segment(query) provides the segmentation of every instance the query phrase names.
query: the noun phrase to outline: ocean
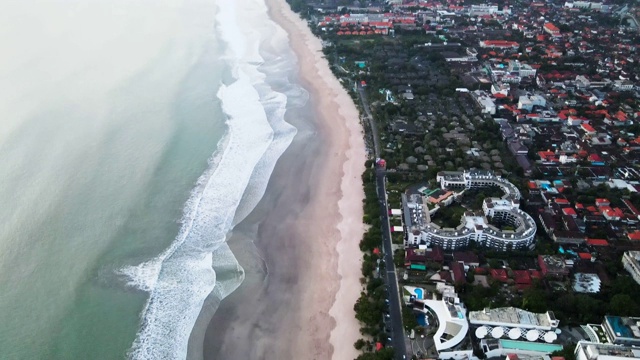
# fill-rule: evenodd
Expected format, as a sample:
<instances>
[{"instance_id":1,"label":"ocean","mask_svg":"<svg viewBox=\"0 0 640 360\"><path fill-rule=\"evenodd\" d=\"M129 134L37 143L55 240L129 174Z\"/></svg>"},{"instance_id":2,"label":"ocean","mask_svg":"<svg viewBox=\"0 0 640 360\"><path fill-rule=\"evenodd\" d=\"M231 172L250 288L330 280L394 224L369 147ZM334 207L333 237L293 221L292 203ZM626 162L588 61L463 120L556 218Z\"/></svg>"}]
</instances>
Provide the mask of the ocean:
<instances>
[{"instance_id":1,"label":"ocean","mask_svg":"<svg viewBox=\"0 0 640 360\"><path fill-rule=\"evenodd\" d=\"M28 2L10 1L0 15L0 103L0 258L0 359L187 359L188 342L206 299L222 299L239 286L245 274L226 242L232 228L249 214L263 196L275 164L298 132L286 119L290 110L304 106L309 95L295 82L295 59L283 30L268 18L264 0L91 0L36 0Z\"/></svg>"}]
</instances>

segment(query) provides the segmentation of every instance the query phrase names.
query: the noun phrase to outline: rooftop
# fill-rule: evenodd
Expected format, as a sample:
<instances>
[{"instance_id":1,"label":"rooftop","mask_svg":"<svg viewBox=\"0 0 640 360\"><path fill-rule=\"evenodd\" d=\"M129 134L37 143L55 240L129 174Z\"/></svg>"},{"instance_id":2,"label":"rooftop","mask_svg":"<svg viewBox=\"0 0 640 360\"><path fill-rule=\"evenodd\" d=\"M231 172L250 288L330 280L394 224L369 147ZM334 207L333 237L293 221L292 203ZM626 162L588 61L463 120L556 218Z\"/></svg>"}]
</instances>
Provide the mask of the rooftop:
<instances>
[{"instance_id":1,"label":"rooftop","mask_svg":"<svg viewBox=\"0 0 640 360\"><path fill-rule=\"evenodd\" d=\"M549 311L545 313L535 313L513 307L502 307L504 308L487 309L480 311L475 311L469 312L468 317L471 324L483 325L500 324L507 326L534 329L540 329L549 330L554 329L558 326L559 322L553 313Z\"/></svg>"},{"instance_id":2,"label":"rooftop","mask_svg":"<svg viewBox=\"0 0 640 360\"><path fill-rule=\"evenodd\" d=\"M626 358L635 359L640 358L640 349L636 349L631 347L625 346L606 344L601 344L582 341L578 341L577 347L582 348L583 353L589 354L591 359L592 358L596 359L600 356L606 356L611 357L608 359Z\"/></svg>"}]
</instances>

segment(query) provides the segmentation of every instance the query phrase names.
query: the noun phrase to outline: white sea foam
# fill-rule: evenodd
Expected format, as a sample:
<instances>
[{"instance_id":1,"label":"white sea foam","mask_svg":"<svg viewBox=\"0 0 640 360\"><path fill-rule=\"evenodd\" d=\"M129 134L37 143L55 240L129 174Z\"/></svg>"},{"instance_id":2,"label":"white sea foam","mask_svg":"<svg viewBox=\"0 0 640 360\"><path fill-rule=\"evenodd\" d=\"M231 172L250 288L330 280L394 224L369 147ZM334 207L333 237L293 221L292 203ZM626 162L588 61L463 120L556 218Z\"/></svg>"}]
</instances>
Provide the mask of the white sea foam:
<instances>
[{"instance_id":1,"label":"white sea foam","mask_svg":"<svg viewBox=\"0 0 640 360\"><path fill-rule=\"evenodd\" d=\"M292 141L297 130L283 120L288 98L272 89L266 82L266 75L259 70L264 61L258 50L263 34L246 34L252 30L239 27L237 6L245 5L256 19L266 20L266 7L255 0L235 1L221 1L216 19L219 33L228 46L225 58L231 69L235 81L221 87L218 93L224 113L228 116L227 123L228 129L211 161L209 169L202 175L185 206L181 230L172 245L158 257L136 266L126 267L120 271L129 277L129 284L149 292L149 298L141 316L141 327L129 353L132 359L178 359L186 357L189 336L206 297L212 293L221 299L237 288L243 277L243 271L225 242L227 234L237 222L252 210L264 193L269 178L277 160ZM238 274L229 281L216 282L216 274L211 263L218 269L227 269ZM237 210L242 200L243 204L240 215Z\"/></svg>"}]
</instances>

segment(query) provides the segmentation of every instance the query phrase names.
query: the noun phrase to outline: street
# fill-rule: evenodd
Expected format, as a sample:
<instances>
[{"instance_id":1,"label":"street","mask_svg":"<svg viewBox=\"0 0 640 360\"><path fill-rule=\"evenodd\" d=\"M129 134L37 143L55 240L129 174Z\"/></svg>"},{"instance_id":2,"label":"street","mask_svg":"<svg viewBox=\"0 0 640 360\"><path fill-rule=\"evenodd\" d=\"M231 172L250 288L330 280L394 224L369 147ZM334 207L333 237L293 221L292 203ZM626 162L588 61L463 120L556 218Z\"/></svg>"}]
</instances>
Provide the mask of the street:
<instances>
[{"instance_id":1,"label":"street","mask_svg":"<svg viewBox=\"0 0 640 360\"><path fill-rule=\"evenodd\" d=\"M388 287L389 305L389 313L391 317L392 340L392 344L395 350L395 355L397 359L403 359L403 355L407 355L405 340L405 335L402 322L402 306L397 280L397 276L394 263L390 227L386 199L385 173L383 169L376 169L376 179L378 196L381 201L380 204L382 225L383 243L383 252L385 264L386 279L386 283Z\"/></svg>"},{"instance_id":2,"label":"street","mask_svg":"<svg viewBox=\"0 0 640 360\"><path fill-rule=\"evenodd\" d=\"M382 227L383 241L383 252L386 276L381 275L388 286L389 308L392 344L396 359L404 359L407 354L405 339L405 334L402 322L402 306L393 256L391 231L390 226L386 194L386 183L385 170L376 167L376 180L377 194L380 201L380 212ZM357 89L372 132L375 157L380 158L381 154L378 131L369 106L364 89L359 83Z\"/></svg>"}]
</instances>

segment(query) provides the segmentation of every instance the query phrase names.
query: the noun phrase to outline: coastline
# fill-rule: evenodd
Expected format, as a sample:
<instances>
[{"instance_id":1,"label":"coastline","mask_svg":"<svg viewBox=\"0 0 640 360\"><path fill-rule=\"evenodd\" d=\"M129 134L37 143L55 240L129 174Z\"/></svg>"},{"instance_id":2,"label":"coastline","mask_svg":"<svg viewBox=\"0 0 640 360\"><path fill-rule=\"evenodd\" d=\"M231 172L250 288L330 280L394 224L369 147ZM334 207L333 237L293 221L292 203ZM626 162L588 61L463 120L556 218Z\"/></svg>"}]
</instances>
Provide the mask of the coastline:
<instances>
[{"instance_id":1,"label":"coastline","mask_svg":"<svg viewBox=\"0 0 640 360\"><path fill-rule=\"evenodd\" d=\"M291 120L299 131L291 146L278 161L264 197L254 211L235 228L228 243L246 272L246 278L240 288L223 300L208 324L204 335L203 354L204 359L235 358L356 358L359 353L352 345L361 336L353 307L361 291L360 277L361 257L359 243L364 232L362 203L364 196L361 179L366 157L363 130L359 121L359 114L351 98L333 74L323 56L321 41L312 34L305 21L292 12L285 0L266 0L270 18L286 31L291 47L297 58L297 79L310 94L309 104L299 114L313 122L300 127L293 113Z\"/></svg>"}]
</instances>

